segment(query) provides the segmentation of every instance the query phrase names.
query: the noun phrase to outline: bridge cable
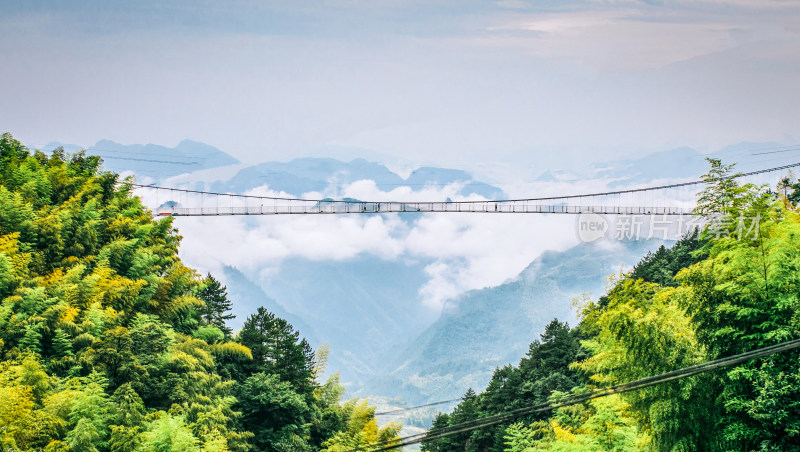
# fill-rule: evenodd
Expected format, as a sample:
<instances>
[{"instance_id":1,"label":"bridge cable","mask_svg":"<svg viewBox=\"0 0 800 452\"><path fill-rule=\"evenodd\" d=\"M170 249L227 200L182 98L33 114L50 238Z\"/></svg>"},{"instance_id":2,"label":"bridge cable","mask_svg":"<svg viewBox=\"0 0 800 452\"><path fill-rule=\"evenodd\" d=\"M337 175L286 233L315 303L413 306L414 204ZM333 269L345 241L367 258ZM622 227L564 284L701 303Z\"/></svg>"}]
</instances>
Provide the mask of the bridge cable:
<instances>
[{"instance_id":1,"label":"bridge cable","mask_svg":"<svg viewBox=\"0 0 800 452\"><path fill-rule=\"evenodd\" d=\"M596 193L532 198L493 200L487 202L501 203L571 199L597 196L604 196L624 194L628 194L696 185L709 184L703 180L656 186ZM320 199L307 199L292 197L280 197L236 194L195 190L149 185L137 184L130 184L135 188L149 188L159 190L172 190L187 193L195 193L205 195L225 196L241 198L247 198L290 201L309 202L319 203L323 202L334 203L346 203L353 204L370 203L366 201L351 201ZM777 167L743 173L738 173L727 177L724 179L734 179L799 167L800 163L795 163ZM480 201L458 201L462 204L480 204L488 201L482 200ZM419 203L415 201L408 203Z\"/></svg>"}]
</instances>

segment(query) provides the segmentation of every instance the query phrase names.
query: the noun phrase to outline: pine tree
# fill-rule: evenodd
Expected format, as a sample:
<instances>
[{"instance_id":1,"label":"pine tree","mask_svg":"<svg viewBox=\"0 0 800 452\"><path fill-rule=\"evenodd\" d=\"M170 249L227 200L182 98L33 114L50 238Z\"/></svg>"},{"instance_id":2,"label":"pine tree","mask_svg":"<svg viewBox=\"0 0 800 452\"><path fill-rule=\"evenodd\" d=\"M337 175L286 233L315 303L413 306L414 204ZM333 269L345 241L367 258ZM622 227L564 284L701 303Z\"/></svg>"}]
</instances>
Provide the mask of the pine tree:
<instances>
[{"instance_id":1,"label":"pine tree","mask_svg":"<svg viewBox=\"0 0 800 452\"><path fill-rule=\"evenodd\" d=\"M230 337L232 330L226 325L226 321L236 317L231 314L227 314L232 308L232 303L227 297L227 289L222 284L209 273L203 282L202 287L197 296L205 302L205 306L200 309L201 318L208 324L216 327L225 333L225 337Z\"/></svg>"},{"instance_id":2,"label":"pine tree","mask_svg":"<svg viewBox=\"0 0 800 452\"><path fill-rule=\"evenodd\" d=\"M261 306L257 312L247 319L238 337L240 343L251 349L253 360L242 366L249 375L259 372L263 372L276 374L284 381L291 382L298 392L309 395L314 386L314 353L306 339L300 339L299 334L286 320L279 318Z\"/></svg>"}]
</instances>

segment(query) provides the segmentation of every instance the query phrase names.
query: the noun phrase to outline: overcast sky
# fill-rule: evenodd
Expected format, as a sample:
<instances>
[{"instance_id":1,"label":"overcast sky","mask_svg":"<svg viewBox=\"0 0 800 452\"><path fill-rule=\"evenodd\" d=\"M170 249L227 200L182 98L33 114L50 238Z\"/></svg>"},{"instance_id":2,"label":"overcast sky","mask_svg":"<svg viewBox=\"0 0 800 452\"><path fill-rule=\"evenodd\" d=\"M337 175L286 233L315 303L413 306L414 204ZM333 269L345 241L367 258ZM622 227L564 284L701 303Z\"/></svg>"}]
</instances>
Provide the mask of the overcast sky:
<instances>
[{"instance_id":1,"label":"overcast sky","mask_svg":"<svg viewBox=\"0 0 800 452\"><path fill-rule=\"evenodd\" d=\"M615 158L687 145L705 151L746 140L794 144L800 141L798 103L800 95L800 2L791 0L605 1L344 0L275 2L267 1L142 1L4 1L0 18L0 100L0 128L37 147L53 140L89 146L104 138L127 144L149 142L171 146L186 138L212 144L244 161L284 160L334 146L363 148L408 159L462 167L497 162L565 168L574 162Z\"/></svg>"},{"instance_id":2,"label":"overcast sky","mask_svg":"<svg viewBox=\"0 0 800 452\"><path fill-rule=\"evenodd\" d=\"M428 162L473 170L515 195L542 190L529 180L547 168L571 170L575 164L625 158L687 145L706 152L743 141L800 143L800 1L743 0L673 1L477 1L473 0L185 1L44 1L0 1L0 131L8 131L27 144L39 147L51 141L90 146L102 139L173 146L185 138L208 143L248 163L313 155L389 154L414 164ZM204 271L232 264L251 272L268 271L290 256L314 260L342 260L373 253L383 259L420 258L433 260L425 269L431 279L419 290L422 304L435 308L462 291L497 284L514 276L545 249L562 249L575 243L574 218L531 216L431 216L409 227L395 216L272 218L250 224L237 217L206 221L179 219L186 262ZM366 199L387 195L370 186L354 184L352 195ZM424 195L439 200L453 195L445 187ZM508 170L515 169L523 188L514 189ZM578 188L549 187L574 193Z\"/></svg>"}]
</instances>

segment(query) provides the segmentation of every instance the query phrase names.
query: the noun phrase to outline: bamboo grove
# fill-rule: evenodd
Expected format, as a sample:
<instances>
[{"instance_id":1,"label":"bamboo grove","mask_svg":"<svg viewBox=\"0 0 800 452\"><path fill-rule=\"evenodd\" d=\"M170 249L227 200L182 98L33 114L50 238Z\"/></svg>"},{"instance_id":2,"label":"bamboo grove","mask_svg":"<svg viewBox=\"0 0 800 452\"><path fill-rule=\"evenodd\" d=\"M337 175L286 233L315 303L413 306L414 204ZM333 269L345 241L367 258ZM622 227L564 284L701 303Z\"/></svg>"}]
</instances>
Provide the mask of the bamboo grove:
<instances>
[{"instance_id":1,"label":"bamboo grove","mask_svg":"<svg viewBox=\"0 0 800 452\"><path fill-rule=\"evenodd\" d=\"M341 402L343 391L336 374L320 382L327 353L324 347L315 353L288 323L262 308L249 317L236 336L226 327L230 306L225 287L210 275L203 277L183 264L177 254L180 238L169 217L155 222L150 213L131 192L131 181L100 169L100 158L79 152L68 156L61 148L49 154L27 149L7 133L0 137L0 373L0 449L6 451L284 451L341 450L395 437L400 427L393 424L379 428L374 417L374 408L359 400Z\"/></svg>"},{"instance_id":2,"label":"bamboo grove","mask_svg":"<svg viewBox=\"0 0 800 452\"><path fill-rule=\"evenodd\" d=\"M335 373L323 381L327 349L313 350L291 325L261 307L236 334L227 327L231 305L224 286L211 275L200 275L178 259L179 236L169 216L156 221L132 192L132 181L102 170L100 158L79 153L31 151L8 134L0 136L0 449L11 451L343 451L398 439L399 424L379 426L367 401L342 401L344 391ZM800 184L790 174L777 189L735 182L733 166L711 159L706 188L698 194L697 213L713 219L708 228L645 256L631 271L613 276L603 297L576 299L580 322L574 328L554 318L517 366L498 367L484 392L468 391L453 412L437 416L422 449L430 452L634 451L773 451L800 450L800 353L788 352L629 393L610 396L443 438L436 438L435 430L540 403L556 403L565 397L800 338Z\"/></svg>"},{"instance_id":3,"label":"bamboo grove","mask_svg":"<svg viewBox=\"0 0 800 452\"><path fill-rule=\"evenodd\" d=\"M422 449L429 452L482 451L800 451L800 353L795 350L634 392L610 396L446 438L436 438L436 430L526 406L562 400L573 395L800 338L800 216L797 211L800 184L789 174L776 189L735 182L733 166L711 159L706 188L698 196L697 213L712 219L707 228L644 257L631 271L610 278L607 294L595 300L587 297L576 301L580 310L580 323L574 328L554 319L517 366L498 367L484 393L467 392L453 412L437 416Z\"/></svg>"}]
</instances>

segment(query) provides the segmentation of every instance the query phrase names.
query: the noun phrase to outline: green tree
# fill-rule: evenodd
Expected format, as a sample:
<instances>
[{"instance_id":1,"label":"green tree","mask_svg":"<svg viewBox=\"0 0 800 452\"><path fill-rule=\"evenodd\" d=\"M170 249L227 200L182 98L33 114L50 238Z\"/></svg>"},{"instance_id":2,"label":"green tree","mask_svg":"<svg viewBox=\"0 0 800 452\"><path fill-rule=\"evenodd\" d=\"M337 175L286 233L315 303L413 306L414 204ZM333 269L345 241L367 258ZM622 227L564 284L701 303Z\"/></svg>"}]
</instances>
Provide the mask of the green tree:
<instances>
[{"instance_id":1,"label":"green tree","mask_svg":"<svg viewBox=\"0 0 800 452\"><path fill-rule=\"evenodd\" d=\"M371 445L376 444L388 445L396 442L399 438L399 432L402 426L396 423L392 422L383 427L379 427L374 414L375 408L368 405L367 400L359 401L354 399L346 403L343 410L348 418L346 428L337 433L323 444L325 452L344 452L359 448L366 448Z\"/></svg>"},{"instance_id":2,"label":"green tree","mask_svg":"<svg viewBox=\"0 0 800 452\"><path fill-rule=\"evenodd\" d=\"M470 389L451 415L440 415L434 422L434 426L439 427L461 423L487 416L547 402L551 394L555 391L567 392L581 381L579 373L570 367L581 352L578 330L573 330L566 324L554 319L546 327L539 340L535 340L530 344L528 354L521 359L518 368L509 365L496 369L485 391L478 396ZM438 451L464 451L502 450L505 443L506 430L508 422L470 432L434 440L426 440L423 444L423 450ZM524 424L548 418L546 413L527 415L521 420ZM433 428L430 433L436 434Z\"/></svg>"},{"instance_id":3,"label":"green tree","mask_svg":"<svg viewBox=\"0 0 800 452\"><path fill-rule=\"evenodd\" d=\"M71 338L69 336L64 330L58 329L55 335L52 340L52 346L55 357L60 358L68 357L73 355Z\"/></svg>"},{"instance_id":4,"label":"green tree","mask_svg":"<svg viewBox=\"0 0 800 452\"><path fill-rule=\"evenodd\" d=\"M142 445L139 450L143 452L193 452L199 450L200 442L191 432L181 416L173 416L168 413L158 412L156 418L150 422L148 431L142 434Z\"/></svg>"},{"instance_id":5,"label":"green tree","mask_svg":"<svg viewBox=\"0 0 800 452\"><path fill-rule=\"evenodd\" d=\"M445 452L450 451L475 451L480 450L481 442L486 440L480 431L472 432L465 432L437 439L430 439L431 436L436 435L437 431L436 428L442 428L478 419L481 415L478 395L470 388L462 397L460 402L456 407L451 414L441 414L433 421L433 427L429 430L425 441L422 442L422 450L429 451Z\"/></svg>"},{"instance_id":6,"label":"green tree","mask_svg":"<svg viewBox=\"0 0 800 452\"><path fill-rule=\"evenodd\" d=\"M593 400L587 403L558 409L548 421L537 421L526 427L521 423L512 424L506 431L506 451L513 452L563 451L576 452L588 452L611 451L630 452L651 450L648 436L638 429L636 420L626 403L617 395Z\"/></svg>"},{"instance_id":7,"label":"green tree","mask_svg":"<svg viewBox=\"0 0 800 452\"><path fill-rule=\"evenodd\" d=\"M141 365L133 351L133 341L129 330L123 327L109 328L103 333L103 339L93 344L91 349L84 352L84 356L90 359L97 370L103 370L108 379L112 388L116 388L125 383L132 382L138 382L147 370Z\"/></svg>"},{"instance_id":8,"label":"green tree","mask_svg":"<svg viewBox=\"0 0 800 452\"><path fill-rule=\"evenodd\" d=\"M314 393L314 402L311 406L312 410L311 412L312 420L310 428L309 442L312 446L317 447L321 446L325 441L334 436L338 432L347 429L348 415L340 403L341 398L346 389L341 385L338 373L335 373L328 378L326 382L315 388ZM323 356L327 353L323 347Z\"/></svg>"},{"instance_id":9,"label":"green tree","mask_svg":"<svg viewBox=\"0 0 800 452\"><path fill-rule=\"evenodd\" d=\"M216 356L249 359L250 351L239 344L214 340L213 346L198 337L212 340L208 332L198 332L202 302L195 297L203 285L197 273L182 264L176 253L180 239L169 218L156 221L131 191L131 180L120 181L116 175L100 171L100 158L80 152L70 155L58 148L50 155L30 151L6 133L0 137L0 343L5 361L0 361L0 392L13 403L16 418L13 429L0 424L3 446L27 450L133 450L159 440L154 431L168 423L153 414L158 409L171 409L206 450L246 450L248 435L236 429L232 383L217 375Z\"/></svg>"},{"instance_id":10,"label":"green tree","mask_svg":"<svg viewBox=\"0 0 800 452\"><path fill-rule=\"evenodd\" d=\"M439 413L434 419L428 433L421 443L421 448L423 451L434 452L447 452L453 449L453 443L449 440L445 438L431 439L432 434L451 425L450 415L446 413Z\"/></svg>"},{"instance_id":11,"label":"green tree","mask_svg":"<svg viewBox=\"0 0 800 452\"><path fill-rule=\"evenodd\" d=\"M236 393L237 403L235 408L242 412L241 423L244 428L254 434L252 443L258 450L267 451L283 452L283 444L295 444L303 448L307 447L306 439L309 435L310 409L304 396L296 392L290 382L283 381L276 375L260 372L249 377L237 387Z\"/></svg>"},{"instance_id":12,"label":"green tree","mask_svg":"<svg viewBox=\"0 0 800 452\"><path fill-rule=\"evenodd\" d=\"M697 331L697 337L707 349L709 358L722 357L793 339L800 338L800 325L797 314L800 309L800 282L796 270L800 264L800 217L796 212L782 211L779 216L774 213L761 223L759 238L755 240L738 240L730 237L714 241L709 248L709 258L679 273L677 280L691 289L691 295L681 300ZM799 352L790 352L753 361L728 370L717 380L720 391L718 403L725 413L718 424L730 449L790 450L800 446L800 435L797 421L800 417L800 388L797 384L797 376L800 372Z\"/></svg>"},{"instance_id":13,"label":"green tree","mask_svg":"<svg viewBox=\"0 0 800 452\"><path fill-rule=\"evenodd\" d=\"M677 300L689 296L686 288L665 288L652 283L622 278L609 293L605 307L591 302L584 307L582 326L597 333L583 343L592 355L575 366L592 375L593 383L603 387L647 377L695 364L704 359L704 351L698 343L693 326ZM641 422L638 428L650 432L655 449L663 450L711 450L718 444L714 432L718 411L714 403L715 384L706 374L629 393L624 397Z\"/></svg>"},{"instance_id":14,"label":"green tree","mask_svg":"<svg viewBox=\"0 0 800 452\"><path fill-rule=\"evenodd\" d=\"M302 394L310 395L314 388L314 352L306 340L299 337L299 333L292 328L291 324L261 307L246 320L242 329L237 337L237 341L251 350L253 359L241 366L246 375L252 375L260 372L274 374L280 377L284 381L288 382Z\"/></svg>"},{"instance_id":15,"label":"green tree","mask_svg":"<svg viewBox=\"0 0 800 452\"><path fill-rule=\"evenodd\" d=\"M708 158L711 168L701 179L706 183L703 190L698 195L698 201L693 213L711 218L715 222L714 227L718 230L715 232L716 238L729 235L739 228L752 225L753 218L762 216L768 213L770 206L774 207L776 200L766 185L758 186L751 183L739 184L737 180L743 173L734 173L735 164L724 165L721 160Z\"/></svg>"},{"instance_id":16,"label":"green tree","mask_svg":"<svg viewBox=\"0 0 800 452\"><path fill-rule=\"evenodd\" d=\"M203 321L207 324L218 328L225 333L225 337L230 337L232 330L226 325L226 321L235 318L235 315L230 314L232 307L232 303L227 297L227 289L222 284L209 273L203 281L198 296L205 304L200 310L200 314Z\"/></svg>"},{"instance_id":17,"label":"green tree","mask_svg":"<svg viewBox=\"0 0 800 452\"><path fill-rule=\"evenodd\" d=\"M107 449L107 444L110 424L114 416L114 407L105 391L107 384L105 377L98 373L94 373L82 381L80 391L70 410L69 418L74 427L66 436L66 443L71 449L93 451Z\"/></svg>"},{"instance_id":18,"label":"green tree","mask_svg":"<svg viewBox=\"0 0 800 452\"><path fill-rule=\"evenodd\" d=\"M703 250L707 243L708 239L700 239L700 231L691 231L669 248L662 245L654 252L650 252L638 263L634 267L631 272L630 277L634 279L642 279L647 282L654 283L664 286L679 286L674 278L679 271L703 260L708 255Z\"/></svg>"},{"instance_id":19,"label":"green tree","mask_svg":"<svg viewBox=\"0 0 800 452\"><path fill-rule=\"evenodd\" d=\"M118 425L128 427L138 427L144 425L146 411L143 401L130 383L125 383L117 388L112 396L112 400L117 406L117 418L113 421Z\"/></svg>"}]
</instances>

